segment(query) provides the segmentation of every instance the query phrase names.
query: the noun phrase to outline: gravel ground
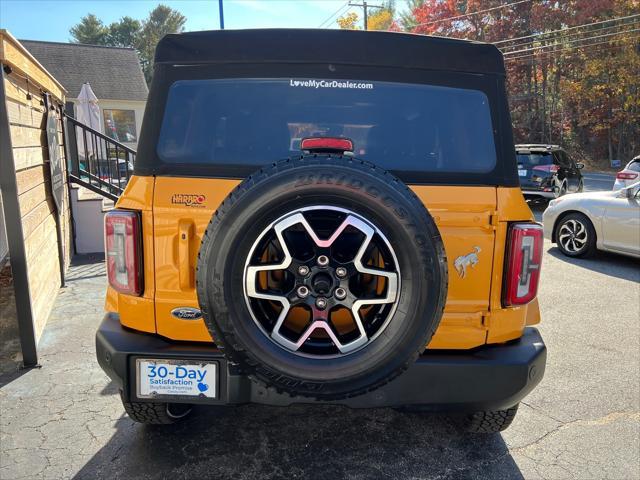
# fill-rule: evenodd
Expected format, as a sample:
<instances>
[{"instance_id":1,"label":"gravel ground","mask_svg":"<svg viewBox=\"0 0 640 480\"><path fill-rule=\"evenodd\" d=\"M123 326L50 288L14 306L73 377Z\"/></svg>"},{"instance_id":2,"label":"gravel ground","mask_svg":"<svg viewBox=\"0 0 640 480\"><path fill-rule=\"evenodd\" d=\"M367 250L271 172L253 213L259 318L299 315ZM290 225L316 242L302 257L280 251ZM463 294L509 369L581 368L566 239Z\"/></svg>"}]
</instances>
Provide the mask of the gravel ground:
<instances>
[{"instance_id":1,"label":"gravel ground","mask_svg":"<svg viewBox=\"0 0 640 480\"><path fill-rule=\"evenodd\" d=\"M356 411L340 407L306 407L278 408L250 405L229 409L200 408L182 424L166 427L136 425L124 415L117 393L95 362L94 332L101 319L104 283L103 263L82 261L72 267L68 284L59 297L40 344L42 368L0 377L0 478L110 478L179 478L288 479L294 478L509 479L529 478L623 479L640 478L640 261L603 253L591 260L565 259L551 244L547 244L540 295L543 323L540 328L548 347L548 367L542 383L523 403L512 427L501 435L477 436L463 434L442 416L400 413L387 409Z\"/></svg>"}]
</instances>

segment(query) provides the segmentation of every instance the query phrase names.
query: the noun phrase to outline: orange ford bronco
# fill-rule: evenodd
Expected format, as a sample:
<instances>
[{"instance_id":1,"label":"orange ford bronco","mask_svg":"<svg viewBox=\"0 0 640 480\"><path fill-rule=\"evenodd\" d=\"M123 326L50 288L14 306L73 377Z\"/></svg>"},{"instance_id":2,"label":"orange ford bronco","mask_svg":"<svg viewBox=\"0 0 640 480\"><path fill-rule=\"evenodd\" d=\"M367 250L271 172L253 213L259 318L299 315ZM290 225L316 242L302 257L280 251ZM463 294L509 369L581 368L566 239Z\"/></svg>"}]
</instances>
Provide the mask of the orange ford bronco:
<instances>
[{"instance_id":1,"label":"orange ford bronco","mask_svg":"<svg viewBox=\"0 0 640 480\"><path fill-rule=\"evenodd\" d=\"M124 408L134 421L168 424L188 414L193 404L235 405L249 402L285 406L294 403L331 403L357 407L384 407L455 412L471 431L490 432L507 428L521 399L539 383L545 370L546 349L534 325L539 322L537 291L544 238L520 192L501 53L491 44L395 33L318 30L249 30L204 32L166 36L157 47L154 76L143 123L134 176L105 222L108 277L105 318L97 333L97 361L120 389Z\"/></svg>"}]
</instances>

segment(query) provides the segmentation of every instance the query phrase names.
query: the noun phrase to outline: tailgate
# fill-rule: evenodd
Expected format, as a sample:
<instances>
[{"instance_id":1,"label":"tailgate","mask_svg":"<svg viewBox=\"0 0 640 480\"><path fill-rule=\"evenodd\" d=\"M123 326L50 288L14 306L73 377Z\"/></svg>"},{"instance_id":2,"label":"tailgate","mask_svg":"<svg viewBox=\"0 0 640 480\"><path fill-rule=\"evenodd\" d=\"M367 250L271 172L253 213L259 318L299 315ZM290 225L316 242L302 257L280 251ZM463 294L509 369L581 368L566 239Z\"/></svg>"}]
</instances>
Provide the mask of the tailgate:
<instances>
[{"instance_id":1,"label":"tailgate","mask_svg":"<svg viewBox=\"0 0 640 480\"><path fill-rule=\"evenodd\" d=\"M443 319L428 348L471 348L485 343L487 330L483 320L489 310L494 253L495 235L494 221L496 212L496 187L416 186L410 186L423 202L434 218L442 236L447 256L449 275L448 295Z\"/></svg>"}]
</instances>

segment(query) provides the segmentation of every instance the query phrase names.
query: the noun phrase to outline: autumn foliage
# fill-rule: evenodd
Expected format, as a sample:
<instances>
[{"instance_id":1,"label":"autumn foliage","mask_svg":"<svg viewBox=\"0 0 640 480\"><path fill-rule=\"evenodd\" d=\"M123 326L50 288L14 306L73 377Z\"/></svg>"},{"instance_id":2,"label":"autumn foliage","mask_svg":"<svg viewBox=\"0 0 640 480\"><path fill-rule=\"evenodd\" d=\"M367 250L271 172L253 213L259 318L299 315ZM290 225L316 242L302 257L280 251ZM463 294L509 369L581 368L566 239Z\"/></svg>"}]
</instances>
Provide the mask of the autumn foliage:
<instances>
[{"instance_id":1,"label":"autumn foliage","mask_svg":"<svg viewBox=\"0 0 640 480\"><path fill-rule=\"evenodd\" d=\"M374 15L386 15L385 21L377 23L369 16L369 29L394 30L491 42L504 52L507 72L508 91L516 141L520 143L560 143L577 157L597 167L606 167L611 159L621 159L624 163L640 152L640 1L634 0L408 0L406 9L398 13L391 8L376 11ZM342 28L357 27L358 15L353 16Z\"/></svg>"}]
</instances>

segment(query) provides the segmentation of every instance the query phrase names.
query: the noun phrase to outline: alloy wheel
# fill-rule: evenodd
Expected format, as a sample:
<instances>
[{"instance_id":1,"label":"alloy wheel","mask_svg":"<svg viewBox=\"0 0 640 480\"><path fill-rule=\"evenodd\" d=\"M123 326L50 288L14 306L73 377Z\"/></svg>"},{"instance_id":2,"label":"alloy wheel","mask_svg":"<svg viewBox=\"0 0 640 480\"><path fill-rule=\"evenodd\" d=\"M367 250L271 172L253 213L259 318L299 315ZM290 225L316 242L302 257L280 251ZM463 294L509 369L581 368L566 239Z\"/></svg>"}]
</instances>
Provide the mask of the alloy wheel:
<instances>
[{"instance_id":1,"label":"alloy wheel","mask_svg":"<svg viewBox=\"0 0 640 480\"><path fill-rule=\"evenodd\" d=\"M583 223L576 219L571 219L563 222L558 231L558 241L563 248L570 253L577 254L585 248L588 238L588 232L586 227Z\"/></svg>"},{"instance_id":2,"label":"alloy wheel","mask_svg":"<svg viewBox=\"0 0 640 480\"><path fill-rule=\"evenodd\" d=\"M564 196L567 192L567 184L564 182L563 182L558 192L558 193L557 197L561 197Z\"/></svg>"},{"instance_id":3,"label":"alloy wheel","mask_svg":"<svg viewBox=\"0 0 640 480\"><path fill-rule=\"evenodd\" d=\"M282 348L301 356L327 358L350 354L373 342L387 327L394 313L399 297L401 276L396 255L388 239L373 223L356 213L346 209L330 206L314 206L291 211L270 224L258 237L251 249L245 265L243 284L245 300L253 319L265 335Z\"/></svg>"}]
</instances>

